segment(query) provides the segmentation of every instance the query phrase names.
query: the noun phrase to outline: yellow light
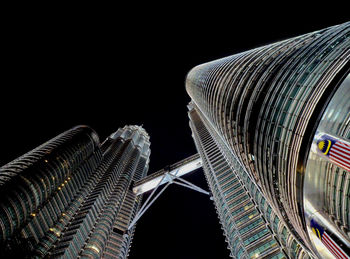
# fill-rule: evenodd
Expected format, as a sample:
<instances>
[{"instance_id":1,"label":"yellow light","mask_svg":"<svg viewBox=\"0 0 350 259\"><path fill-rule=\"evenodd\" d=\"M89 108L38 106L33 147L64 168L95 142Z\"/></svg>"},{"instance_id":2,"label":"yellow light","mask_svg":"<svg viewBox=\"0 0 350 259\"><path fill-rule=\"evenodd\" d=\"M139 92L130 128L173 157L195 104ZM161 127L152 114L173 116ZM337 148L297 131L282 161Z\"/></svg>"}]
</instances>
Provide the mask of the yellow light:
<instances>
[{"instance_id":1,"label":"yellow light","mask_svg":"<svg viewBox=\"0 0 350 259\"><path fill-rule=\"evenodd\" d=\"M58 190L61 190L61 187L58 187Z\"/></svg>"},{"instance_id":2,"label":"yellow light","mask_svg":"<svg viewBox=\"0 0 350 259\"><path fill-rule=\"evenodd\" d=\"M48 163L48 160L45 159L44 161L47 163Z\"/></svg>"},{"instance_id":3,"label":"yellow light","mask_svg":"<svg viewBox=\"0 0 350 259\"><path fill-rule=\"evenodd\" d=\"M52 232L58 237L61 235L61 231L55 228L50 228L48 229Z\"/></svg>"},{"instance_id":4,"label":"yellow light","mask_svg":"<svg viewBox=\"0 0 350 259\"><path fill-rule=\"evenodd\" d=\"M68 176L68 180L71 180L70 176L69 178Z\"/></svg>"},{"instance_id":5,"label":"yellow light","mask_svg":"<svg viewBox=\"0 0 350 259\"><path fill-rule=\"evenodd\" d=\"M67 179L66 181L65 179L65 183L68 183Z\"/></svg>"},{"instance_id":6,"label":"yellow light","mask_svg":"<svg viewBox=\"0 0 350 259\"><path fill-rule=\"evenodd\" d=\"M94 250L98 253L100 253L100 250L94 245L88 245L87 248L90 248Z\"/></svg>"},{"instance_id":7,"label":"yellow light","mask_svg":"<svg viewBox=\"0 0 350 259\"><path fill-rule=\"evenodd\" d=\"M65 186L63 185L65 184L61 184L61 187Z\"/></svg>"},{"instance_id":8,"label":"yellow light","mask_svg":"<svg viewBox=\"0 0 350 259\"><path fill-rule=\"evenodd\" d=\"M31 213L31 216L34 217L37 215L35 213Z\"/></svg>"}]
</instances>

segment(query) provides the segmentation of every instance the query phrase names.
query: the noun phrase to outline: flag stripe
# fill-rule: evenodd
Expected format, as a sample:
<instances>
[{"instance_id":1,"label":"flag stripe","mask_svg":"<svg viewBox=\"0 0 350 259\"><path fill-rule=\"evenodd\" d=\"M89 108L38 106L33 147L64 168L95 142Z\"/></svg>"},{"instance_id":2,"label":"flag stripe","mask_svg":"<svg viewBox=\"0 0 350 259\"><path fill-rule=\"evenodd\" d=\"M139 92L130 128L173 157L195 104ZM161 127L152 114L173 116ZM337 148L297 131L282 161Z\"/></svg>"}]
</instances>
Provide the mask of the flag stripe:
<instances>
[{"instance_id":1,"label":"flag stripe","mask_svg":"<svg viewBox=\"0 0 350 259\"><path fill-rule=\"evenodd\" d=\"M349 162L349 160L345 158L341 155L337 153L333 152L335 153L330 154L330 157L335 157L339 159L346 164L350 163Z\"/></svg>"},{"instance_id":2,"label":"flag stripe","mask_svg":"<svg viewBox=\"0 0 350 259\"><path fill-rule=\"evenodd\" d=\"M338 255L339 256L341 257L339 258L349 258L342 250L332 239L325 231L322 236L322 240L323 239L325 243L326 241Z\"/></svg>"},{"instance_id":3,"label":"flag stripe","mask_svg":"<svg viewBox=\"0 0 350 259\"><path fill-rule=\"evenodd\" d=\"M323 242L324 244L331 253L338 259L347 259L345 258L344 258L338 255L331 246L327 243Z\"/></svg>"},{"instance_id":4,"label":"flag stripe","mask_svg":"<svg viewBox=\"0 0 350 259\"><path fill-rule=\"evenodd\" d=\"M339 163L339 162L332 160L331 159L332 162L343 169L350 171L350 168L348 168L342 164Z\"/></svg>"},{"instance_id":5,"label":"flag stripe","mask_svg":"<svg viewBox=\"0 0 350 259\"><path fill-rule=\"evenodd\" d=\"M333 151L329 154L330 156L335 155L337 155L343 159L347 161L350 161L350 156L348 156L343 153L338 151L339 150L335 150Z\"/></svg>"},{"instance_id":6,"label":"flag stripe","mask_svg":"<svg viewBox=\"0 0 350 259\"><path fill-rule=\"evenodd\" d=\"M343 145L346 147L350 148L350 144L344 143L346 142L339 141L335 142Z\"/></svg>"},{"instance_id":7,"label":"flag stripe","mask_svg":"<svg viewBox=\"0 0 350 259\"><path fill-rule=\"evenodd\" d=\"M349 167L350 165L349 161L347 161L338 156L339 155L331 154L333 155L329 156L329 158L337 161L340 163L342 163L344 166Z\"/></svg>"},{"instance_id":8,"label":"flag stripe","mask_svg":"<svg viewBox=\"0 0 350 259\"><path fill-rule=\"evenodd\" d=\"M339 160L346 165L347 163L348 165L348 160L345 159L341 156L335 153L332 153L329 157L329 158L333 158L337 160Z\"/></svg>"},{"instance_id":9,"label":"flag stripe","mask_svg":"<svg viewBox=\"0 0 350 259\"><path fill-rule=\"evenodd\" d=\"M338 145L333 145L332 150L331 148L330 153L335 152L333 151L338 151L336 152L340 153L345 155L343 156L350 157L350 150L346 149L345 149L342 147Z\"/></svg>"},{"instance_id":10,"label":"flag stripe","mask_svg":"<svg viewBox=\"0 0 350 259\"><path fill-rule=\"evenodd\" d=\"M340 258L330 246L329 244L323 241L324 242L322 242L331 253L338 259Z\"/></svg>"},{"instance_id":11,"label":"flag stripe","mask_svg":"<svg viewBox=\"0 0 350 259\"><path fill-rule=\"evenodd\" d=\"M347 169L345 170L350 170L350 167L337 159L335 159L332 157L330 157L330 160L342 168Z\"/></svg>"}]
</instances>

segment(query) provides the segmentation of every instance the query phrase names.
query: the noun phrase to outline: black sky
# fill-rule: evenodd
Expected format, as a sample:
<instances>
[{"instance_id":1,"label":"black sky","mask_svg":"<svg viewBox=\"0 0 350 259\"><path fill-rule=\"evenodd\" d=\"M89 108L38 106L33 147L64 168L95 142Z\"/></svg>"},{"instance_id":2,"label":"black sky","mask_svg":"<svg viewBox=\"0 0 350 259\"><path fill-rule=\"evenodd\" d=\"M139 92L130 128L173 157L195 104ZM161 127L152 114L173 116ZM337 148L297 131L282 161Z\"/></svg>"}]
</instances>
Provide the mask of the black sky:
<instances>
[{"instance_id":1,"label":"black sky","mask_svg":"<svg viewBox=\"0 0 350 259\"><path fill-rule=\"evenodd\" d=\"M0 165L4 164L62 132L78 124L90 125L103 140L111 133L126 124L142 124L151 137L151 154L150 173L196 152L189 129L186 105L190 100L185 91L184 83L187 72L195 65L270 43L347 21L346 17L340 15L338 10L315 10L311 13L282 9L276 13L259 10L258 14L248 13L249 5L242 9L230 9L224 6L215 9L210 6L205 13L183 6L174 10L174 6L148 6L149 10L135 4L129 7L82 8L47 8L28 12L25 7L11 9L3 22L2 30L0 110L1 114L1 132ZM229 253L212 203L205 195L177 186L171 186L138 222L129 258L174 258L179 259L228 258ZM207 189L203 173L199 171L186 178Z\"/></svg>"}]
</instances>

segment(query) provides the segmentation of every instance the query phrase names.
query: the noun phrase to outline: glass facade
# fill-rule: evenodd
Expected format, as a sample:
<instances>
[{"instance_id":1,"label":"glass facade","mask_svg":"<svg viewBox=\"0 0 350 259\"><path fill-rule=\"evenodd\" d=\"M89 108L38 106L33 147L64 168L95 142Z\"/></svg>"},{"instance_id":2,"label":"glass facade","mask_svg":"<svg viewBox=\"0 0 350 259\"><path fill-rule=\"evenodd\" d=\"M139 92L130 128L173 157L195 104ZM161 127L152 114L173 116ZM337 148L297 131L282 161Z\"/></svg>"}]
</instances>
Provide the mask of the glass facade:
<instances>
[{"instance_id":1,"label":"glass facade","mask_svg":"<svg viewBox=\"0 0 350 259\"><path fill-rule=\"evenodd\" d=\"M235 169L242 182L287 255L292 258L296 256L319 256L313 237L307 230L310 225L310 215L304 211L312 199L313 212L321 211L323 222L334 226L327 230L339 247L348 251L350 244L348 208L350 199L348 193L350 167L344 161L338 161L338 167L325 158L310 158L316 161L309 174L306 169L311 162L309 155L313 143L320 141L315 136L318 124L321 120L322 132L346 142L349 141L348 127L349 123L348 95L349 89L343 90L336 101L333 97L348 74L350 69L350 22L342 24L296 37L196 66L188 74L186 80L186 89L191 98L191 106L199 115L203 123L220 147L231 167ZM306 199L305 176L312 187L317 189L317 195ZM332 99L335 103L328 109L329 114L325 115L325 109ZM338 118L337 120L331 119L326 123L325 116ZM225 188L234 189L234 185L227 184ZM243 197L237 203L246 201ZM243 248L239 254L245 253Z\"/></svg>"},{"instance_id":2,"label":"glass facade","mask_svg":"<svg viewBox=\"0 0 350 259\"><path fill-rule=\"evenodd\" d=\"M278 216L264 197L261 191L254 181L231 153L219 137L207 123L193 103L192 109L189 113L190 117L190 124L193 134L196 146L203 160L208 162L203 164L204 171L213 194L215 205L225 232L226 238L229 244L229 248L233 257L239 254L238 258L259 258L263 257L274 258L312 258L304 246L298 242L294 236L287 228L285 221ZM293 241L298 243L297 247L291 246ZM292 240L287 244L286 239Z\"/></svg>"},{"instance_id":3,"label":"glass facade","mask_svg":"<svg viewBox=\"0 0 350 259\"><path fill-rule=\"evenodd\" d=\"M141 196L136 197L130 189L131 184L146 175L148 168L150 149L149 137L142 127L134 126L127 126L114 133L104 142L100 144L97 134L87 126L80 126L67 131L21 157L2 167L0 173L1 196L0 203L0 237L1 253L5 257L12 253L19 247L24 247L23 254L36 258L50 257L75 258L81 256L85 256L97 258L126 258L128 253L135 227L128 231L127 227L140 207Z\"/></svg>"},{"instance_id":4,"label":"glass facade","mask_svg":"<svg viewBox=\"0 0 350 259\"><path fill-rule=\"evenodd\" d=\"M318 238L312 230L311 221L317 221L327 233L339 246L342 250L346 250L350 243L350 231L349 227L350 217L350 212L349 208L350 204L350 164L348 160L350 156L349 151L346 146L350 144L350 126L349 121L350 105L349 101L350 95L350 74L348 74L335 93L328 105L317 128L309 155L305 176L304 193L304 209L310 238L313 244L318 250L321 257L328 258L334 256L332 251L328 251L320 244L318 244ZM320 144L325 140L331 140L335 142L326 154L327 149L320 150ZM341 143L340 152L336 149L338 143Z\"/></svg>"},{"instance_id":5,"label":"glass facade","mask_svg":"<svg viewBox=\"0 0 350 259\"><path fill-rule=\"evenodd\" d=\"M196 66L186 76L186 89L192 100L189 106L190 125L195 144L201 159L206 177L231 255L235 258L349 258L350 250L350 79L350 22L303 35ZM130 191L135 181L141 182L147 173L150 153L149 136L141 126L125 126L111 135L101 144L95 131L86 126L78 126L63 133L24 155L0 168L0 258L7 258L13 251L35 258L49 257L70 258L127 258L135 226L128 231L128 226L140 208L142 197Z\"/></svg>"}]
</instances>

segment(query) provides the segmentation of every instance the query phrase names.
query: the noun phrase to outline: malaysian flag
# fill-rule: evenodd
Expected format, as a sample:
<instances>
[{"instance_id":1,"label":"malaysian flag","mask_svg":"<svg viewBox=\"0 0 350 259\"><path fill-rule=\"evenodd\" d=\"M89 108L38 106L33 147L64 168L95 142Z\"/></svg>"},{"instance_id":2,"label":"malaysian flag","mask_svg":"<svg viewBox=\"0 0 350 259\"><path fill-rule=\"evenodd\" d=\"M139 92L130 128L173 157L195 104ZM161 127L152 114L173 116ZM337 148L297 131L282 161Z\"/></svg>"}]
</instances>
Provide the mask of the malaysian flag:
<instances>
[{"instance_id":1,"label":"malaysian flag","mask_svg":"<svg viewBox=\"0 0 350 259\"><path fill-rule=\"evenodd\" d=\"M310 222L310 226L312 230L325 246L337 259L350 259L349 255L346 253L344 251L329 235L322 226L317 223L313 218Z\"/></svg>"},{"instance_id":2,"label":"malaysian flag","mask_svg":"<svg viewBox=\"0 0 350 259\"><path fill-rule=\"evenodd\" d=\"M324 155L327 156L330 161L340 167L348 171L350 171L350 144L344 141L336 139L330 136L325 134L319 139L317 143L319 151Z\"/></svg>"}]
</instances>

